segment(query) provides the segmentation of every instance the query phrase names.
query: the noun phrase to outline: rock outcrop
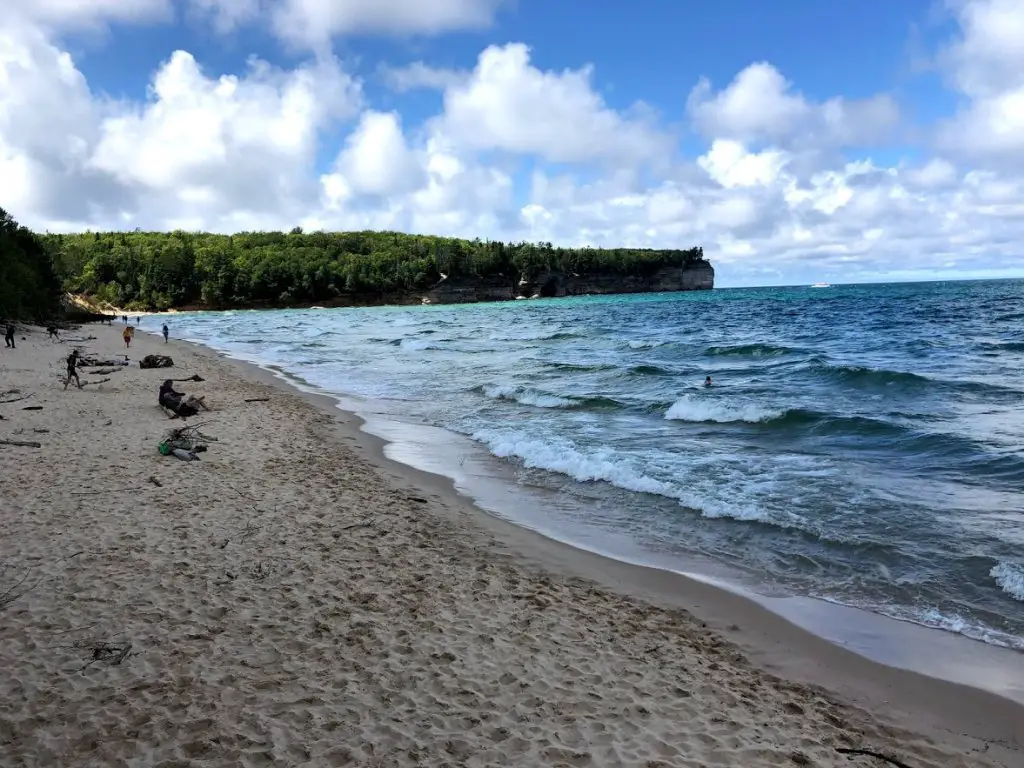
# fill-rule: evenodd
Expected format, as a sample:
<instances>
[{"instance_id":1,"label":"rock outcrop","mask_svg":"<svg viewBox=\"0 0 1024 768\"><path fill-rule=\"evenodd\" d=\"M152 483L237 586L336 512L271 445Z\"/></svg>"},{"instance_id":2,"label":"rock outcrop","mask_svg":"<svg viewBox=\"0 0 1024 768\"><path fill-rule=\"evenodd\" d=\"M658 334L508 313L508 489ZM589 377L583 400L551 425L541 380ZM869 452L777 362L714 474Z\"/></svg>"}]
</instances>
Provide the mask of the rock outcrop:
<instances>
[{"instance_id":1,"label":"rock outcrop","mask_svg":"<svg viewBox=\"0 0 1024 768\"><path fill-rule=\"evenodd\" d=\"M423 296L424 303L441 304L504 301L520 298L547 298L571 296L711 290L714 285L714 269L708 261L700 260L684 266L662 268L648 275L627 275L612 273L575 274L552 270L544 272L532 278L505 276L475 280L443 280Z\"/></svg>"}]
</instances>

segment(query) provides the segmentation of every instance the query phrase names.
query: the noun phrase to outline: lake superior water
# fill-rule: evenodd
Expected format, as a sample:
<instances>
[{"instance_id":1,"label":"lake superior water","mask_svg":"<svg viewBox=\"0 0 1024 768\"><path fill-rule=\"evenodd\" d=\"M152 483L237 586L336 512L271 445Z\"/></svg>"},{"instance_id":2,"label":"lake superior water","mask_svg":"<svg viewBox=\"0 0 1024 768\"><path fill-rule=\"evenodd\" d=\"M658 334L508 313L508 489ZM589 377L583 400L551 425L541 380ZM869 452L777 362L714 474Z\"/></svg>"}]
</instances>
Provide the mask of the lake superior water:
<instances>
[{"instance_id":1,"label":"lake superior water","mask_svg":"<svg viewBox=\"0 0 1024 768\"><path fill-rule=\"evenodd\" d=\"M917 284L715 290L711 292L575 298L494 304L182 314L171 319L172 334L287 373L329 393L359 399L390 419L456 432L490 455L503 482L516 486L500 513L517 521L517 499L534 499L520 522L597 550L691 571L696 563L771 593L816 597L967 635L989 643L1024 650L1024 280Z\"/></svg>"}]
</instances>

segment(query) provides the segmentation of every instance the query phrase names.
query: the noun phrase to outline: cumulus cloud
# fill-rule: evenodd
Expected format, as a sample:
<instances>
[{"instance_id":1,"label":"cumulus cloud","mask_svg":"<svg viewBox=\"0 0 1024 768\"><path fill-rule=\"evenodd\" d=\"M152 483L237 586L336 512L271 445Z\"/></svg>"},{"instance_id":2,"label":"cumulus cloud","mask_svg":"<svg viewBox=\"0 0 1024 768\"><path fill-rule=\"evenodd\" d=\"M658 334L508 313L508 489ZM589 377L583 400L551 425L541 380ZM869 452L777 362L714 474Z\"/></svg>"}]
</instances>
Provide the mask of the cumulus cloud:
<instances>
[{"instance_id":1,"label":"cumulus cloud","mask_svg":"<svg viewBox=\"0 0 1024 768\"><path fill-rule=\"evenodd\" d=\"M349 138L346 147L336 162L336 173L320 179L326 190L330 190L335 203L344 198L361 195L390 196L411 192L420 186L423 173L421 161L407 145L398 114L368 111L363 114L359 125Z\"/></svg>"},{"instance_id":2,"label":"cumulus cloud","mask_svg":"<svg viewBox=\"0 0 1024 768\"><path fill-rule=\"evenodd\" d=\"M604 159L635 164L656 156L666 149L666 138L642 118L630 119L608 107L591 85L591 68L546 73L531 65L529 48L521 43L503 46L490 46L480 54L476 67L468 79L454 83L444 91L445 110L437 127L462 145L479 150L500 150L520 154L532 154L549 161L570 163Z\"/></svg>"},{"instance_id":3,"label":"cumulus cloud","mask_svg":"<svg viewBox=\"0 0 1024 768\"><path fill-rule=\"evenodd\" d=\"M498 2L319 3L313 0L188 0L188 5L146 0L131 4L105 0L15 2L18 13L0 20L0 204L31 227L56 229L106 228L271 229L390 229L487 238L543 240L567 245L704 246L724 283L933 275L952 263L960 276L1019 266L1024 217L1024 169L1015 168L1020 71L1017 4L999 0L955 2L960 28L942 59L951 85L965 97L963 109L940 133L941 155L880 163L865 149L898 129L900 113L890 98L809 100L770 63L752 63L717 92L708 80L696 83L685 109L704 146L688 157L679 152L674 132L642 105L624 112L605 102L594 83L600 73L584 64L558 71L540 69L523 43L485 47L471 71L438 70L426 62L377 70L395 93L430 87L444 96L440 112L419 123L371 102L357 77L321 46L312 60L284 69L254 58L241 73L218 73L185 50L171 51L151 75L147 96L137 101L111 100L86 78L55 35L61 30L85 29L108 23L149 23L183 8L209 16L223 31L251 22L274 23L291 41L305 45L353 30L427 32L489 24ZM285 9L298 14L282 26Z\"/></svg>"},{"instance_id":4,"label":"cumulus cloud","mask_svg":"<svg viewBox=\"0 0 1024 768\"><path fill-rule=\"evenodd\" d=\"M886 139L898 123L899 111L893 99L883 94L867 100L848 100L837 97L820 104L809 101L769 62L757 62L743 69L724 90L716 93L708 79L701 79L690 94L687 108L698 129L707 137L786 144L796 137L802 142L812 141L832 146L854 146L871 144Z\"/></svg>"},{"instance_id":5,"label":"cumulus cloud","mask_svg":"<svg viewBox=\"0 0 1024 768\"><path fill-rule=\"evenodd\" d=\"M966 103L954 118L939 126L938 143L943 150L956 152L996 167L1009 163L1024 169L1024 3L1014 0L946 0L959 24L960 32L954 42L940 57L949 81L966 99Z\"/></svg>"}]
</instances>

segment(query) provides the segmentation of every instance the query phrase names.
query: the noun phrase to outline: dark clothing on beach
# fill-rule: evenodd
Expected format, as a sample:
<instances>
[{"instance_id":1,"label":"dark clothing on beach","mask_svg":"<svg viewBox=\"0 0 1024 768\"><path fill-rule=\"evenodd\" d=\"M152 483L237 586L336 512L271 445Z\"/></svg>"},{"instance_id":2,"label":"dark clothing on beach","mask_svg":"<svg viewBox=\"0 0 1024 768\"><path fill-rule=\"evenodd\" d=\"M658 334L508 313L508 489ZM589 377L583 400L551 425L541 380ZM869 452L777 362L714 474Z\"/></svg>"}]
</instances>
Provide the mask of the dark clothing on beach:
<instances>
[{"instance_id":1,"label":"dark clothing on beach","mask_svg":"<svg viewBox=\"0 0 1024 768\"><path fill-rule=\"evenodd\" d=\"M13 323L9 323L6 328L5 337L5 346L8 348L15 349L15 334L16 330Z\"/></svg>"},{"instance_id":2,"label":"dark clothing on beach","mask_svg":"<svg viewBox=\"0 0 1024 768\"><path fill-rule=\"evenodd\" d=\"M73 351L68 357L66 362L67 368L67 377L65 385L65 390L73 378L80 389L82 386L80 379L77 372L78 355L77 351Z\"/></svg>"},{"instance_id":3,"label":"dark clothing on beach","mask_svg":"<svg viewBox=\"0 0 1024 768\"><path fill-rule=\"evenodd\" d=\"M185 418L196 414L199 411L193 406L184 402L185 394L174 391L172 382L166 379L160 387L159 400L160 405L181 417Z\"/></svg>"},{"instance_id":4,"label":"dark clothing on beach","mask_svg":"<svg viewBox=\"0 0 1024 768\"><path fill-rule=\"evenodd\" d=\"M165 340L165 343L169 342L168 341L169 333L169 329L167 325L165 324L162 329L163 336Z\"/></svg>"},{"instance_id":5,"label":"dark clothing on beach","mask_svg":"<svg viewBox=\"0 0 1024 768\"><path fill-rule=\"evenodd\" d=\"M163 405L165 402L173 403L175 408L183 395L183 393L176 392L173 388L173 384L171 380L165 380L161 386L159 392L159 400Z\"/></svg>"}]
</instances>

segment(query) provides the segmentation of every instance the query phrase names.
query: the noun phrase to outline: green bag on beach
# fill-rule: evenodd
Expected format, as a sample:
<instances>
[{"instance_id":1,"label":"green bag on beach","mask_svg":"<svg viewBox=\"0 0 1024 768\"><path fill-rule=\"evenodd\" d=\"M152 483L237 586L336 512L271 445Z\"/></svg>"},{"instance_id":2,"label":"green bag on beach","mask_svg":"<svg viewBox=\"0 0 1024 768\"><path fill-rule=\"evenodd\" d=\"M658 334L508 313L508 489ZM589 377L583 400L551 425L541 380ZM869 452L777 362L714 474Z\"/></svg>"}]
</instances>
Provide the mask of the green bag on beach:
<instances>
[{"instance_id":1,"label":"green bag on beach","mask_svg":"<svg viewBox=\"0 0 1024 768\"><path fill-rule=\"evenodd\" d=\"M168 441L164 439L158 446L159 453L164 456L171 455L171 447Z\"/></svg>"}]
</instances>

